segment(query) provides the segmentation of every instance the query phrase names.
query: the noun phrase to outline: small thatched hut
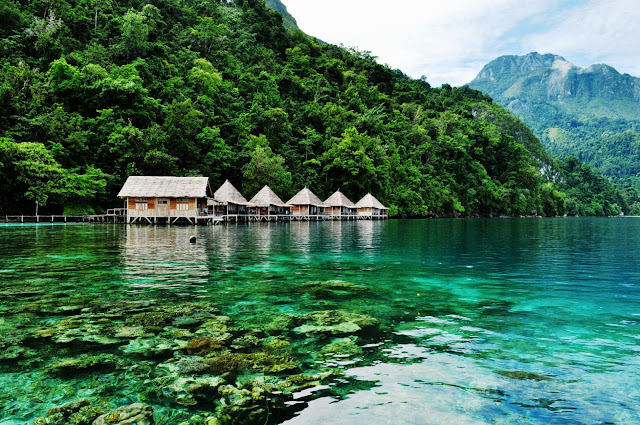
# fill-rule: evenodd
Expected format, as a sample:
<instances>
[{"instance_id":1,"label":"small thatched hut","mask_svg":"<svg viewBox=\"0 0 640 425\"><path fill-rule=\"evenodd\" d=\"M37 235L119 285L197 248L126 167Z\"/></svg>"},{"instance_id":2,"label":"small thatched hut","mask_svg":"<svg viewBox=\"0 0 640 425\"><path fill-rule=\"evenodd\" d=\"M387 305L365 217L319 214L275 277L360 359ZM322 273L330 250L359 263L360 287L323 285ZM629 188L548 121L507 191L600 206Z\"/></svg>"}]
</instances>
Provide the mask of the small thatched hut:
<instances>
[{"instance_id":1,"label":"small thatched hut","mask_svg":"<svg viewBox=\"0 0 640 425\"><path fill-rule=\"evenodd\" d=\"M381 203L372 195L369 193L358 201L355 206L357 208L358 216L361 217L386 218L388 208Z\"/></svg>"},{"instance_id":2,"label":"small thatched hut","mask_svg":"<svg viewBox=\"0 0 640 425\"><path fill-rule=\"evenodd\" d=\"M338 216L343 217L351 217L357 215L357 210L355 204L350 200L349 200L339 189L328 198L324 201L325 207L325 212L330 216L334 217Z\"/></svg>"},{"instance_id":3,"label":"small thatched hut","mask_svg":"<svg viewBox=\"0 0 640 425\"><path fill-rule=\"evenodd\" d=\"M256 206L256 214L261 216L278 215L290 215L290 206L282 201L267 184L248 202Z\"/></svg>"},{"instance_id":4,"label":"small thatched hut","mask_svg":"<svg viewBox=\"0 0 640 425\"><path fill-rule=\"evenodd\" d=\"M140 176L130 176L121 189L117 197L127 199L127 217L193 217L206 214L207 204L207 199L212 193L208 177Z\"/></svg>"},{"instance_id":5,"label":"small thatched hut","mask_svg":"<svg viewBox=\"0 0 640 425\"><path fill-rule=\"evenodd\" d=\"M324 204L312 191L305 187L295 195L287 202L291 207L291 216L315 216L324 214Z\"/></svg>"},{"instance_id":6,"label":"small thatched hut","mask_svg":"<svg viewBox=\"0 0 640 425\"><path fill-rule=\"evenodd\" d=\"M233 185L228 179L214 192L213 199L209 201L213 206L214 210L214 214L218 216L239 215L247 214L247 208L250 204L238 190Z\"/></svg>"}]
</instances>

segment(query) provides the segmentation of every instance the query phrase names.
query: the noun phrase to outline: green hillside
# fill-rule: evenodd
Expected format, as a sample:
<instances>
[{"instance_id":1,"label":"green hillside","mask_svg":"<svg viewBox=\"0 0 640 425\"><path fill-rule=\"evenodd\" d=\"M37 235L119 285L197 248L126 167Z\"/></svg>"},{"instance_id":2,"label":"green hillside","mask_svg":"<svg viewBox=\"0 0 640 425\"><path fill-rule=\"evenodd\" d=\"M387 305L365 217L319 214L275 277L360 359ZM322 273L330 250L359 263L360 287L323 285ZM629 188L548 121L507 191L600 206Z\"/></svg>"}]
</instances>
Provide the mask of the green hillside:
<instances>
[{"instance_id":1,"label":"green hillside","mask_svg":"<svg viewBox=\"0 0 640 425\"><path fill-rule=\"evenodd\" d=\"M640 176L637 165L640 161L639 152L635 147L640 139L640 79L626 74L620 74L612 67L600 64L583 69L575 66L559 56L549 54L543 55L533 53L523 56L503 56L487 64L469 86L491 95L496 101L521 118L541 140L550 154L557 157L575 156L622 186L630 186L640 189Z\"/></svg>"},{"instance_id":2,"label":"green hillside","mask_svg":"<svg viewBox=\"0 0 640 425\"><path fill-rule=\"evenodd\" d=\"M267 8L263 0L240 0L222 3L216 0L99 1L63 0L7 0L0 5L0 53L3 79L0 88L0 177L0 214L31 213L37 200L43 211L86 212L121 205L115 195L128 175L200 175L210 177L214 187L228 178L250 198L266 182L285 199L306 185L323 198L339 188L354 201L369 191L390 207L391 214L410 216L558 214L613 214L630 211L624 199L608 186L596 193L574 188L597 179L576 166L562 178L536 138L520 122L475 89L436 87L379 64L367 53L321 43L296 30L285 30L282 15Z\"/></svg>"},{"instance_id":3,"label":"green hillside","mask_svg":"<svg viewBox=\"0 0 640 425\"><path fill-rule=\"evenodd\" d=\"M280 13L283 17L283 23L286 28L293 31L299 28L295 19L288 11L285 5L279 0L266 0L267 6Z\"/></svg>"}]
</instances>

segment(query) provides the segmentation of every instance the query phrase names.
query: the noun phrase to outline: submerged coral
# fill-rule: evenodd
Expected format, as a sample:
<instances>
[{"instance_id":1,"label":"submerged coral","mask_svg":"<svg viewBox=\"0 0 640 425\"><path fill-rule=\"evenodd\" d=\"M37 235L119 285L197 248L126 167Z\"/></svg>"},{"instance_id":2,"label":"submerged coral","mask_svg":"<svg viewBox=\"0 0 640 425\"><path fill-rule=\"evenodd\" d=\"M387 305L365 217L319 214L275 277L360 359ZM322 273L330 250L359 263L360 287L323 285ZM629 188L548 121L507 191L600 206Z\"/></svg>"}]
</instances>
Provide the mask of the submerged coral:
<instances>
[{"instance_id":1,"label":"submerged coral","mask_svg":"<svg viewBox=\"0 0 640 425\"><path fill-rule=\"evenodd\" d=\"M33 322L27 331L14 321L10 332L2 335L0 362L24 362L26 367L38 367L39 371L69 384L65 397L79 392L75 384L96 399L89 402L84 399L52 409L35 423L50 424L153 424L153 414L149 405L133 404L113 410L115 401L132 403L131 393L145 401L162 400L159 405L166 417L175 417L175 423L212 424L247 424L268 422L274 414L282 418L291 417L292 411L287 402L306 389L325 387L335 377L326 364L316 364L313 356L355 356L362 352L357 342L367 331L377 328L377 321L369 316L341 310L320 310L300 315L282 314L267 316L250 327L237 326L231 318L220 314L218 308L208 303L191 302L177 305L159 302L115 300L111 303L91 302L79 309L75 303L68 310L50 298L38 299L34 297L30 311L35 311L41 301L53 315L42 320L32 313L26 313ZM346 283L328 282L325 289L361 291ZM202 415L186 416L185 407L198 410ZM38 359L39 364L26 362L28 358Z\"/></svg>"},{"instance_id":2,"label":"submerged coral","mask_svg":"<svg viewBox=\"0 0 640 425\"><path fill-rule=\"evenodd\" d=\"M354 334L364 330L371 329L378 325L378 321L371 317L362 314L352 313L341 310L325 310L323 311L317 311L302 315L295 318L300 325L293 329L297 334L329 334L333 335L346 334Z\"/></svg>"},{"instance_id":3,"label":"submerged coral","mask_svg":"<svg viewBox=\"0 0 640 425\"><path fill-rule=\"evenodd\" d=\"M495 373L512 379L521 380L547 381L552 381L549 377L535 373L526 371L514 370L496 370Z\"/></svg>"}]
</instances>

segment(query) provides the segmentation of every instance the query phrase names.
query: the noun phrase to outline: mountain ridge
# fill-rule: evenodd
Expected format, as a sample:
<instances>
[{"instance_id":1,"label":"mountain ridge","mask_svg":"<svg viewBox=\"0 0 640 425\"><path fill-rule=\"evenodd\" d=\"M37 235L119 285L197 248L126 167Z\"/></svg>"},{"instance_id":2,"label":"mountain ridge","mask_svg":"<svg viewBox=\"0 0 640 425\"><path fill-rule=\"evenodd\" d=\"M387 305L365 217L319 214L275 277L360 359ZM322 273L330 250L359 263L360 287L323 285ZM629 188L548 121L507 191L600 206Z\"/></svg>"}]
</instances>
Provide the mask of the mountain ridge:
<instances>
[{"instance_id":1,"label":"mountain ridge","mask_svg":"<svg viewBox=\"0 0 640 425\"><path fill-rule=\"evenodd\" d=\"M468 85L488 94L498 103L522 119L541 140L548 152L553 156L562 158L572 155L596 168L611 180L624 186L640 187L640 170L634 164L640 162L640 157L636 153L635 144L640 143L640 78L620 73L608 64L594 64L584 68L578 67L561 56L533 52L523 56L511 55L501 56L488 63Z\"/></svg>"}]
</instances>

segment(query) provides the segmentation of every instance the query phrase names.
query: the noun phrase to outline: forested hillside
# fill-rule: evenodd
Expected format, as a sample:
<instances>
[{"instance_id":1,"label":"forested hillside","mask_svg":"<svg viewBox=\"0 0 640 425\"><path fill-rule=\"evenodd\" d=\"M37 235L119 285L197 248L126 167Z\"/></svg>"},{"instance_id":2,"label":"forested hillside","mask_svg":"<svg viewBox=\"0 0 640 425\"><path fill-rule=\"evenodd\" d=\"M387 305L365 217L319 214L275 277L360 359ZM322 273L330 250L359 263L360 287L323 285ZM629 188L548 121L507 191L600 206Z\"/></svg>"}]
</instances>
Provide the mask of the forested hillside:
<instances>
[{"instance_id":1,"label":"forested hillside","mask_svg":"<svg viewBox=\"0 0 640 425\"><path fill-rule=\"evenodd\" d=\"M338 188L354 200L370 191L391 208L390 213L408 216L440 215L614 214L629 208L615 190L591 191L593 184L584 184L585 175L577 166L562 176L538 142L519 121L478 91L463 88L431 88L426 81L410 79L399 71L377 64L371 54L320 43L297 31L285 30L281 15L266 7L264 0L238 0L228 3L215 0L95 0L5 0L0 6L0 55L3 64L0 91L0 213L30 213L36 201L50 211L85 212L121 205L115 195L128 175L208 175L215 187L228 178L249 198L266 182L285 199L306 185L323 198Z\"/></svg>"},{"instance_id":2,"label":"forested hillside","mask_svg":"<svg viewBox=\"0 0 640 425\"><path fill-rule=\"evenodd\" d=\"M496 101L521 118L539 136L549 153L560 158L573 156L593 167L613 181L622 186L640 188L640 79L626 74L620 74L614 68L602 64L579 68L558 55L531 53L524 56L503 56L487 64L469 85L491 95Z\"/></svg>"}]
</instances>

